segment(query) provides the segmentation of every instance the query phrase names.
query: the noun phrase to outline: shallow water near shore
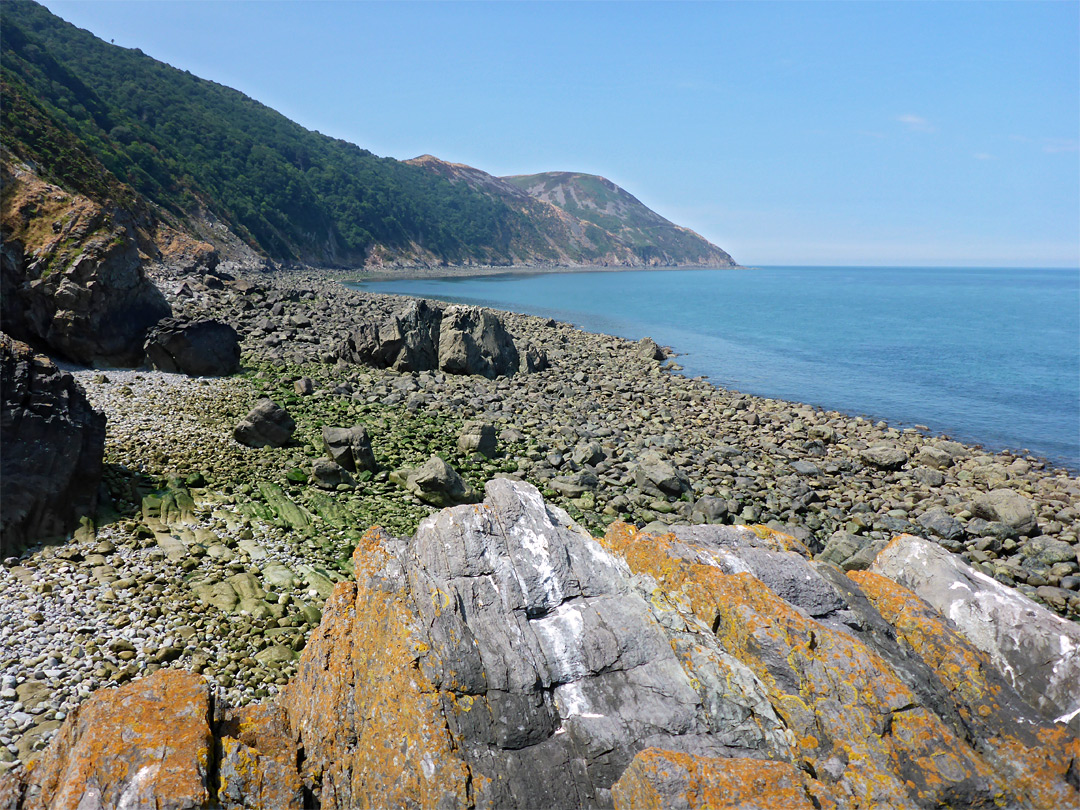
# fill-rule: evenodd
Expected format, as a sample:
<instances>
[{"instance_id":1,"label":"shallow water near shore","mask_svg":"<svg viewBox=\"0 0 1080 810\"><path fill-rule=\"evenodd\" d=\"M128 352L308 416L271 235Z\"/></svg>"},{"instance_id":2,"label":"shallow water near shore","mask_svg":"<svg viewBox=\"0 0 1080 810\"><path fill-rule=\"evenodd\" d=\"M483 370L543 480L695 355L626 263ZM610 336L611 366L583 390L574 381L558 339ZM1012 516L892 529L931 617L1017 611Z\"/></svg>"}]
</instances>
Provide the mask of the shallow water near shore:
<instances>
[{"instance_id":1,"label":"shallow water near shore","mask_svg":"<svg viewBox=\"0 0 1080 810\"><path fill-rule=\"evenodd\" d=\"M649 335L680 353L679 362L690 376L705 375L716 385L756 395L798 401L904 425L917 424L990 449L1025 450L1075 472L1080 469L1080 274L1074 269L887 268L768 267L740 270L675 270L517 274L368 282L356 286L367 291L425 297L551 317L588 330L636 339Z\"/></svg>"}]
</instances>

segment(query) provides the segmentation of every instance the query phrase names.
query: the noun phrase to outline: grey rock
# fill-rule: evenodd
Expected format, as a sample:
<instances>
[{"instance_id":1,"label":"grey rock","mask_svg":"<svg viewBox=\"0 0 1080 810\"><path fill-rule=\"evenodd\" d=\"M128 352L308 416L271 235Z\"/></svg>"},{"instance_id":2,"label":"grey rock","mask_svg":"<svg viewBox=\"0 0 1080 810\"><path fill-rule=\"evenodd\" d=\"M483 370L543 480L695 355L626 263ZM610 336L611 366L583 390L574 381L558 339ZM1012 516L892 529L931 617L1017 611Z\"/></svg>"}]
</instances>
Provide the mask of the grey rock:
<instances>
[{"instance_id":1,"label":"grey rock","mask_svg":"<svg viewBox=\"0 0 1080 810\"><path fill-rule=\"evenodd\" d=\"M310 378L305 376L295 381L294 386L294 390L298 395L305 396L312 394L314 391L314 386L313 382Z\"/></svg>"},{"instance_id":2,"label":"grey rock","mask_svg":"<svg viewBox=\"0 0 1080 810\"><path fill-rule=\"evenodd\" d=\"M829 539L824 548L817 556L816 560L833 563L845 570L856 570L857 566L849 564L857 554L871 543L870 537L850 534L845 532L836 532ZM868 567L868 563L862 566L862 568Z\"/></svg>"},{"instance_id":3,"label":"grey rock","mask_svg":"<svg viewBox=\"0 0 1080 810\"><path fill-rule=\"evenodd\" d=\"M324 426L321 432L324 448L331 460L349 472L358 472L366 470L374 471L377 467L369 435L363 426L357 425L349 428L343 428Z\"/></svg>"},{"instance_id":4,"label":"grey rock","mask_svg":"<svg viewBox=\"0 0 1080 810\"><path fill-rule=\"evenodd\" d=\"M594 466L605 459L605 454L602 447L599 442L591 441L593 442L584 442L576 445L571 453L571 460L580 466Z\"/></svg>"},{"instance_id":5,"label":"grey rock","mask_svg":"<svg viewBox=\"0 0 1080 810\"><path fill-rule=\"evenodd\" d=\"M1018 592L977 571L935 544L912 535L894 539L878 556L870 570L896 581L916 594L949 619L970 643L987 654L997 669L1019 694L1051 721L1070 723L1080 729L1080 695L1075 686L1080 682L1080 625L1062 619Z\"/></svg>"},{"instance_id":6,"label":"grey rock","mask_svg":"<svg viewBox=\"0 0 1080 810\"><path fill-rule=\"evenodd\" d=\"M432 456L422 465L407 476L405 485L407 490L426 503L440 507L444 507L473 502L479 499L478 493L468 487L455 470L438 456Z\"/></svg>"},{"instance_id":7,"label":"grey rock","mask_svg":"<svg viewBox=\"0 0 1080 810\"><path fill-rule=\"evenodd\" d=\"M1005 525L1016 535L1031 535L1036 533L1037 527L1036 517L1031 501L1011 489L994 489L976 498L973 504L973 512L976 516L992 522L999 522Z\"/></svg>"},{"instance_id":8,"label":"grey rock","mask_svg":"<svg viewBox=\"0 0 1080 810\"><path fill-rule=\"evenodd\" d=\"M500 319L491 311L475 307L451 306L444 311L440 327L438 346L438 368L445 372L455 374L481 375L490 378L510 375L518 371L519 361L518 352L513 340Z\"/></svg>"},{"instance_id":9,"label":"grey rock","mask_svg":"<svg viewBox=\"0 0 1080 810\"><path fill-rule=\"evenodd\" d=\"M268 399L259 400L248 415L234 429L233 435L237 441L251 447L282 447L289 443L296 428L294 420L281 406Z\"/></svg>"},{"instance_id":10,"label":"grey rock","mask_svg":"<svg viewBox=\"0 0 1080 810\"><path fill-rule=\"evenodd\" d=\"M28 346L0 332L0 481L0 557L7 557L33 541L67 534L78 526L80 518L92 515L97 503L99 484L102 478L106 422L105 415L92 409L80 385L45 356L36 353Z\"/></svg>"},{"instance_id":11,"label":"grey rock","mask_svg":"<svg viewBox=\"0 0 1080 810\"><path fill-rule=\"evenodd\" d=\"M879 469L888 470L897 470L904 466L908 459L908 455L903 449L890 445L875 445L861 451L859 455L864 462Z\"/></svg>"},{"instance_id":12,"label":"grey rock","mask_svg":"<svg viewBox=\"0 0 1080 810\"><path fill-rule=\"evenodd\" d=\"M933 446L927 445L920 448L916 460L921 464L934 469L941 470L946 469L953 464L953 456L944 450Z\"/></svg>"},{"instance_id":13,"label":"grey rock","mask_svg":"<svg viewBox=\"0 0 1080 810\"><path fill-rule=\"evenodd\" d=\"M948 540L952 540L962 537L964 533L964 526L957 520L943 507L933 507L917 518L916 522L922 527L934 535Z\"/></svg>"},{"instance_id":14,"label":"grey rock","mask_svg":"<svg viewBox=\"0 0 1080 810\"><path fill-rule=\"evenodd\" d=\"M803 475L818 475L820 471L817 465L811 462L803 461L800 460L792 462L791 467L796 472Z\"/></svg>"},{"instance_id":15,"label":"grey rock","mask_svg":"<svg viewBox=\"0 0 1080 810\"><path fill-rule=\"evenodd\" d=\"M423 299L416 299L408 302L400 309L379 320L362 321L337 352L346 361L382 368L390 368L400 371L432 370L438 367L438 335L443 313L441 307Z\"/></svg>"},{"instance_id":16,"label":"grey rock","mask_svg":"<svg viewBox=\"0 0 1080 810\"><path fill-rule=\"evenodd\" d=\"M313 475L319 487L326 489L334 489L341 485L353 485L355 482L349 472L335 462L325 459L318 459L313 462Z\"/></svg>"},{"instance_id":17,"label":"grey rock","mask_svg":"<svg viewBox=\"0 0 1080 810\"><path fill-rule=\"evenodd\" d=\"M704 496L695 501L691 517L700 515L704 523L715 523L722 522L725 517L728 513L728 508L727 503L724 499L712 496Z\"/></svg>"},{"instance_id":18,"label":"grey rock","mask_svg":"<svg viewBox=\"0 0 1080 810\"><path fill-rule=\"evenodd\" d=\"M638 488L651 494L678 496L691 490L690 482L687 476L659 454L653 451L649 451L642 455L633 471L635 483Z\"/></svg>"},{"instance_id":19,"label":"grey rock","mask_svg":"<svg viewBox=\"0 0 1080 810\"><path fill-rule=\"evenodd\" d=\"M148 332L144 347L147 359L151 366L162 371L186 374L190 376L225 376L237 372L240 367L240 348L238 334L234 328L224 323L213 320L186 321L179 319L169 318L161 321Z\"/></svg>"},{"instance_id":20,"label":"grey rock","mask_svg":"<svg viewBox=\"0 0 1080 810\"><path fill-rule=\"evenodd\" d=\"M666 355L661 347L650 337L644 337L637 345L636 355L643 360L661 361L665 359Z\"/></svg>"},{"instance_id":21,"label":"grey rock","mask_svg":"<svg viewBox=\"0 0 1080 810\"><path fill-rule=\"evenodd\" d=\"M497 439L494 426L489 423L474 421L466 421L457 440L458 452L464 454L478 453L492 459L497 452Z\"/></svg>"},{"instance_id":22,"label":"grey rock","mask_svg":"<svg viewBox=\"0 0 1080 810\"><path fill-rule=\"evenodd\" d=\"M912 477L918 482L931 487L939 487L945 482L945 475L939 470L926 467L917 467L912 473Z\"/></svg>"}]
</instances>

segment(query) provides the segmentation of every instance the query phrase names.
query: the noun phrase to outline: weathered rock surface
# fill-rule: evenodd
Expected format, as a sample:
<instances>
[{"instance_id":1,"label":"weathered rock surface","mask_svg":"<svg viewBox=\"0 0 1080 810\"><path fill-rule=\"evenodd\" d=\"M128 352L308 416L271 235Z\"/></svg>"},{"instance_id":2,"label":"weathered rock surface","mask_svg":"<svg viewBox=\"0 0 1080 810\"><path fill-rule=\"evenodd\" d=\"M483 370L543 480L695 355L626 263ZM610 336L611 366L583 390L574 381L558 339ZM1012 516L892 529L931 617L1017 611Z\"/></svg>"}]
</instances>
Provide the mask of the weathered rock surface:
<instances>
[{"instance_id":1,"label":"weathered rock surface","mask_svg":"<svg viewBox=\"0 0 1080 810\"><path fill-rule=\"evenodd\" d=\"M183 321L179 319L168 318L156 324L149 332L144 347L148 361L155 368L166 372L183 373L192 376L224 376L238 372L240 366L240 347L237 332L229 325L213 320Z\"/></svg>"},{"instance_id":2,"label":"weathered rock surface","mask_svg":"<svg viewBox=\"0 0 1080 810\"><path fill-rule=\"evenodd\" d=\"M363 426L357 425L350 428L341 428L326 426L322 428L323 445L330 459L349 472L358 472L366 470L375 470L377 466L369 435Z\"/></svg>"},{"instance_id":3,"label":"weathered rock surface","mask_svg":"<svg viewBox=\"0 0 1080 810\"><path fill-rule=\"evenodd\" d=\"M444 507L472 502L479 499L478 494L468 487L458 473L440 457L432 456L429 460L414 470L409 470L405 480L405 488L426 503L440 507Z\"/></svg>"},{"instance_id":4,"label":"weathered rock surface","mask_svg":"<svg viewBox=\"0 0 1080 810\"><path fill-rule=\"evenodd\" d=\"M81 517L93 515L103 470L105 415L93 410L75 379L26 345L0 333L0 442L3 448L0 460L0 556L7 557L31 541L64 535L76 527Z\"/></svg>"},{"instance_id":5,"label":"weathered rock surface","mask_svg":"<svg viewBox=\"0 0 1080 810\"><path fill-rule=\"evenodd\" d=\"M191 694L159 717L183 730L184 750L170 753L185 786L168 797L197 796L217 779L217 799L224 807L582 807L1051 808L1076 806L1080 740L1062 723L1051 722L1015 690L999 666L932 606L895 581L871 570L844 574L832 564L812 561L799 540L764 527L692 526L654 537L617 523L599 543L525 483L496 479L488 483L484 503L443 510L424 521L411 540L371 529L354 551L355 581L337 585L279 702L210 717L201 679L177 681ZM129 763L147 755L125 749L128 740L114 732L131 705L153 704L166 675L132 683L128 707L99 696L69 719L30 780L31 790L42 790L80 761ZM86 757L69 753L80 739L96 741ZM208 739L220 756L191 757ZM132 744L158 752L153 735ZM131 768L116 776L122 790Z\"/></svg>"},{"instance_id":6,"label":"weathered rock surface","mask_svg":"<svg viewBox=\"0 0 1080 810\"><path fill-rule=\"evenodd\" d=\"M380 319L362 322L338 349L338 356L350 362L403 371L441 370L451 374L478 375L493 378L521 371L538 371L547 366L546 356L537 349L526 347L526 362L522 364L517 346L500 318L492 311L476 307L436 305L423 299L411 301Z\"/></svg>"},{"instance_id":7,"label":"weathered rock surface","mask_svg":"<svg viewBox=\"0 0 1080 810\"><path fill-rule=\"evenodd\" d=\"M458 451L463 454L479 453L490 458L496 454L497 446L497 439L494 426L489 423L474 421L466 421L463 426L457 442Z\"/></svg>"},{"instance_id":8,"label":"weathered rock surface","mask_svg":"<svg viewBox=\"0 0 1080 810\"><path fill-rule=\"evenodd\" d=\"M975 516L990 521L1000 523L1007 527L1012 535L1030 535L1036 533L1037 521L1030 501L1011 489L995 489L979 497L974 501L973 510Z\"/></svg>"},{"instance_id":9,"label":"weathered rock surface","mask_svg":"<svg viewBox=\"0 0 1080 810\"><path fill-rule=\"evenodd\" d=\"M282 447L290 442L297 426L285 409L268 399L258 401L252 410L235 428L233 434L236 441L251 447Z\"/></svg>"},{"instance_id":10,"label":"weathered rock surface","mask_svg":"<svg viewBox=\"0 0 1080 810\"><path fill-rule=\"evenodd\" d=\"M26 166L5 160L2 167L4 246L0 267L0 317L7 333L78 363L97 365L135 366L142 363L145 330L172 313L160 291L145 275L140 247L143 227L130 212L104 205L42 181Z\"/></svg>"},{"instance_id":11,"label":"weathered rock surface","mask_svg":"<svg viewBox=\"0 0 1080 810\"><path fill-rule=\"evenodd\" d=\"M861 450L860 457L864 462L880 469L889 470L897 470L904 466L908 459L908 455L903 449L888 445L878 445Z\"/></svg>"},{"instance_id":12,"label":"weathered rock surface","mask_svg":"<svg viewBox=\"0 0 1080 810\"><path fill-rule=\"evenodd\" d=\"M973 569L933 543L913 536L902 536L895 539L876 559L870 570L888 577L913 592L952 622L966 642L991 658L995 667L1026 700L1041 711L1046 719L1069 723L1080 731L1080 624L1064 620L1015 591Z\"/></svg>"}]
</instances>

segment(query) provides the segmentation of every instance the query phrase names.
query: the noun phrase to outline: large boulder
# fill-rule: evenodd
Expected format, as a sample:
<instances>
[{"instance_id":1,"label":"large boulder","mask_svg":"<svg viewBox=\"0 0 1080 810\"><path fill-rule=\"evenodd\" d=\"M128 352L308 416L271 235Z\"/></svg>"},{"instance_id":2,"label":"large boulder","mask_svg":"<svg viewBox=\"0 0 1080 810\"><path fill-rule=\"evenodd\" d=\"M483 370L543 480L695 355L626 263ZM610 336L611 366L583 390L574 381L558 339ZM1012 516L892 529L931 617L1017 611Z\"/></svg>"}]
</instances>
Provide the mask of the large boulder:
<instances>
[{"instance_id":1,"label":"large boulder","mask_svg":"<svg viewBox=\"0 0 1080 810\"><path fill-rule=\"evenodd\" d=\"M908 460L908 453L901 448L891 445L876 445L865 449L859 453L860 459L867 464L882 470L897 470L903 467Z\"/></svg>"},{"instance_id":2,"label":"large boulder","mask_svg":"<svg viewBox=\"0 0 1080 810\"><path fill-rule=\"evenodd\" d=\"M688 477L665 458L655 451L648 451L642 455L633 469L635 485L644 492L659 496L679 496L692 490Z\"/></svg>"},{"instance_id":3,"label":"large boulder","mask_svg":"<svg viewBox=\"0 0 1080 810\"><path fill-rule=\"evenodd\" d=\"M547 357L540 351L526 344L524 364L513 339L498 316L490 310L464 306L443 307L423 299L415 299L380 319L374 319L361 323L338 349L338 356L346 361L405 372L440 369L451 374L482 375L491 378L520 371L538 371L547 367Z\"/></svg>"},{"instance_id":4,"label":"large boulder","mask_svg":"<svg viewBox=\"0 0 1080 810\"><path fill-rule=\"evenodd\" d=\"M490 378L510 375L518 370L519 362L518 352L513 340L498 317L491 311L477 307L451 306L445 310L440 326L438 357L439 368L443 371L454 374L480 375Z\"/></svg>"},{"instance_id":5,"label":"large boulder","mask_svg":"<svg viewBox=\"0 0 1080 810\"><path fill-rule=\"evenodd\" d=\"M0 556L7 557L31 541L64 535L77 526L80 518L94 513L102 474L106 422L105 415L92 409L76 380L43 355L35 353L29 346L0 333L0 485Z\"/></svg>"},{"instance_id":6,"label":"large boulder","mask_svg":"<svg viewBox=\"0 0 1080 810\"><path fill-rule=\"evenodd\" d=\"M989 656L995 667L1026 700L1041 710L1047 719L1073 723L1080 730L1080 625L1063 619L1016 591L979 572L938 546L920 538L904 535L895 539L879 554L870 570L888 577L916 594L943 615L948 617L968 643Z\"/></svg>"},{"instance_id":7,"label":"large boulder","mask_svg":"<svg viewBox=\"0 0 1080 810\"><path fill-rule=\"evenodd\" d=\"M147 360L155 369L192 376L226 376L237 372L240 367L240 351L239 336L233 327L215 320L184 321L167 317L151 329L144 344Z\"/></svg>"},{"instance_id":8,"label":"large boulder","mask_svg":"<svg viewBox=\"0 0 1080 810\"><path fill-rule=\"evenodd\" d=\"M252 447L281 447L287 445L291 440L296 428L295 422L285 409L267 398L258 401L251 411L234 429L234 438L242 444Z\"/></svg>"},{"instance_id":9,"label":"large boulder","mask_svg":"<svg viewBox=\"0 0 1080 810\"><path fill-rule=\"evenodd\" d=\"M410 371L432 370L438 367L439 330L443 312L440 307L424 299L413 299L381 320L372 320L361 323L339 348L339 355L347 361L380 368L390 368L401 372Z\"/></svg>"},{"instance_id":10,"label":"large boulder","mask_svg":"<svg viewBox=\"0 0 1080 810\"><path fill-rule=\"evenodd\" d=\"M495 429L492 424L478 421L466 421L463 426L457 442L458 452L463 454L478 453L492 459L497 452L497 439Z\"/></svg>"},{"instance_id":11,"label":"large boulder","mask_svg":"<svg viewBox=\"0 0 1080 810\"><path fill-rule=\"evenodd\" d=\"M1000 488L978 496L973 503L973 512L976 517L1004 525L1012 536L1037 534L1037 524L1032 502L1018 493L1010 489Z\"/></svg>"}]
</instances>

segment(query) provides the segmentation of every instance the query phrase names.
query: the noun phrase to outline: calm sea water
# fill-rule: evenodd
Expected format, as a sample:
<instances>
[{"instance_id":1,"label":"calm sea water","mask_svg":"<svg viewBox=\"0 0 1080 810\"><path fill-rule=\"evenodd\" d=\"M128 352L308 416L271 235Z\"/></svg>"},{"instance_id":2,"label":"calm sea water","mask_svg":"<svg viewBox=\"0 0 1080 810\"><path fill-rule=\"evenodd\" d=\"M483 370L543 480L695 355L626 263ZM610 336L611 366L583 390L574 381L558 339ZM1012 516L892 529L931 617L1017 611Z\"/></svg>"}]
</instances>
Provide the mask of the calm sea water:
<instances>
[{"instance_id":1,"label":"calm sea water","mask_svg":"<svg viewBox=\"0 0 1080 810\"><path fill-rule=\"evenodd\" d=\"M719 386L757 395L802 402L903 425L922 424L960 440L994 449L1026 450L1075 471L1080 470L1080 271L1067 269L868 268L770 267L735 271L678 270L494 276L364 283L360 289L432 298L552 317L591 331L637 339L648 335L682 353L678 360L689 376L704 375Z\"/></svg>"}]
</instances>

